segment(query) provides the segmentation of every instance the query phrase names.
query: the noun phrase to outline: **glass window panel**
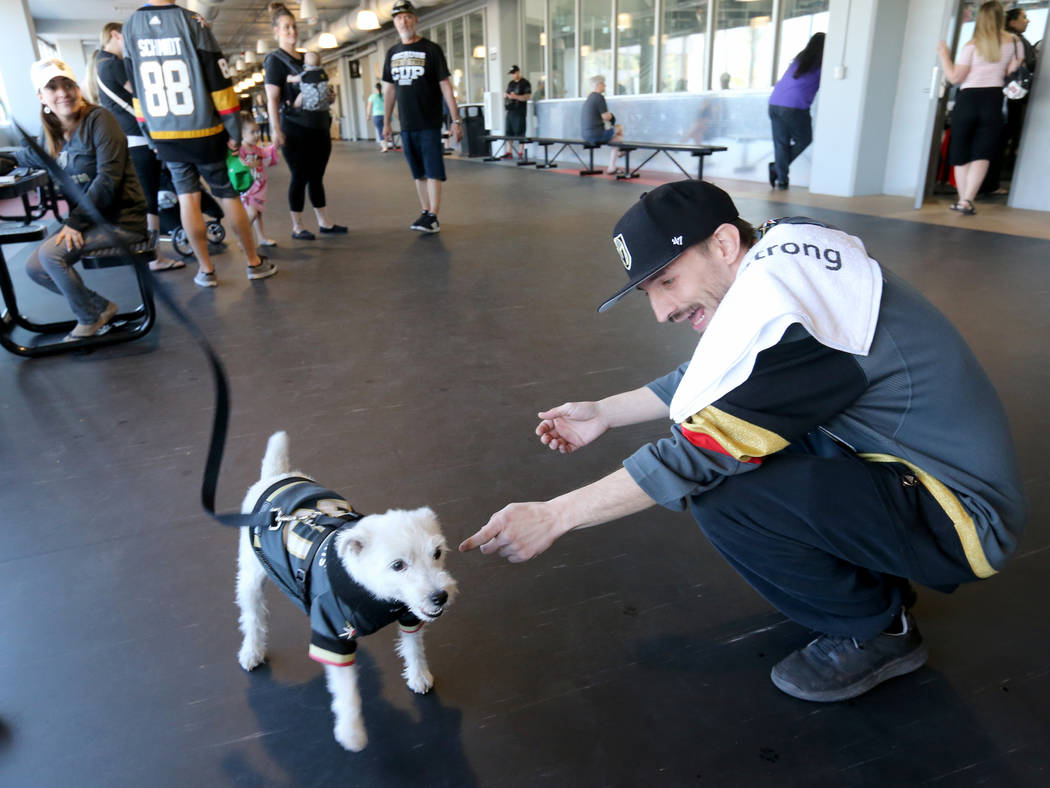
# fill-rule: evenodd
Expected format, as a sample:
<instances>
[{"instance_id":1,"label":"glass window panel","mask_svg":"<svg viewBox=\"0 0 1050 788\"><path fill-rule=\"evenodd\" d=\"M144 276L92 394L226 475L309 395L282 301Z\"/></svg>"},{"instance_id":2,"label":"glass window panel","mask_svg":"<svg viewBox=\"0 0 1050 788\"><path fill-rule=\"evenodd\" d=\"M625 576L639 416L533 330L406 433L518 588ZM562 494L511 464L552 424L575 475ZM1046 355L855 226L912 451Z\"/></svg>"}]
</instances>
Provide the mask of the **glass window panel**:
<instances>
[{"instance_id":1,"label":"glass window panel","mask_svg":"<svg viewBox=\"0 0 1050 788\"><path fill-rule=\"evenodd\" d=\"M617 37L617 79L616 94L636 94L653 92L655 45L655 0L619 0L616 19Z\"/></svg>"},{"instance_id":2,"label":"glass window panel","mask_svg":"<svg viewBox=\"0 0 1050 788\"><path fill-rule=\"evenodd\" d=\"M659 88L660 92L700 92L706 89L707 81L705 76L706 58L706 35L709 6L708 0L665 0L663 7L663 26L661 60L661 79Z\"/></svg>"},{"instance_id":3,"label":"glass window panel","mask_svg":"<svg viewBox=\"0 0 1050 788\"><path fill-rule=\"evenodd\" d=\"M576 96L577 77L576 60L575 0L550 0L550 12L551 26L548 44L550 48L551 67L549 90L549 98L562 98Z\"/></svg>"},{"instance_id":4,"label":"glass window panel","mask_svg":"<svg viewBox=\"0 0 1050 788\"><path fill-rule=\"evenodd\" d=\"M464 29L465 18L462 17L451 21L451 52L448 58L448 62L454 94L457 103L464 103L466 60Z\"/></svg>"},{"instance_id":5,"label":"glass window panel","mask_svg":"<svg viewBox=\"0 0 1050 788\"><path fill-rule=\"evenodd\" d=\"M774 28L772 21L772 0L749 2L745 0L721 0L718 4L715 25L712 72L718 80L716 84L725 85L731 89L749 89L770 87L771 83Z\"/></svg>"},{"instance_id":6,"label":"glass window panel","mask_svg":"<svg viewBox=\"0 0 1050 788\"><path fill-rule=\"evenodd\" d=\"M792 61L804 48L814 33L821 32L827 33L829 13L829 0L782 0L784 10L781 31L781 37L777 77L782 76Z\"/></svg>"},{"instance_id":7,"label":"glass window panel","mask_svg":"<svg viewBox=\"0 0 1050 788\"><path fill-rule=\"evenodd\" d=\"M546 73L544 60L547 41L545 24L546 0L522 0L522 28L524 35L523 61L520 65L526 78L532 86L535 101L545 98Z\"/></svg>"},{"instance_id":8,"label":"glass window panel","mask_svg":"<svg viewBox=\"0 0 1050 788\"><path fill-rule=\"evenodd\" d=\"M596 75L606 75L609 93L620 93L619 85L613 86L611 82L613 74L611 16L612 5L610 0L580 0L580 48L581 74L579 95L584 96L591 92L590 78Z\"/></svg>"},{"instance_id":9,"label":"glass window panel","mask_svg":"<svg viewBox=\"0 0 1050 788\"><path fill-rule=\"evenodd\" d=\"M469 49L468 53L470 102L481 103L486 85L486 74L487 52L485 44L483 11L475 11L468 15Z\"/></svg>"},{"instance_id":10,"label":"glass window panel","mask_svg":"<svg viewBox=\"0 0 1050 788\"><path fill-rule=\"evenodd\" d=\"M448 46L447 26L441 23L430 30L430 34L425 37L433 41L441 47L446 57L446 61L450 63L450 54Z\"/></svg>"}]
</instances>

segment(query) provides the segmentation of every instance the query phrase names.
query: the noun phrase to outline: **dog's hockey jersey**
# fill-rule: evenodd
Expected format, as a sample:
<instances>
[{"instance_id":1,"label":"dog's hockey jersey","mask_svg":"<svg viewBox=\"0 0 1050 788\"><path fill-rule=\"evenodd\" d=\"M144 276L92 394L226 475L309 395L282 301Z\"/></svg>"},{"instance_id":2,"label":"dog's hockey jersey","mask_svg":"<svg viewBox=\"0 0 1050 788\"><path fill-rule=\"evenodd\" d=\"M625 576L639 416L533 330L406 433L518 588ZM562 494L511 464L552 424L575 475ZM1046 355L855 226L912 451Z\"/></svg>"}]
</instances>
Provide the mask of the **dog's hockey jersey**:
<instances>
[{"instance_id":1,"label":"dog's hockey jersey","mask_svg":"<svg viewBox=\"0 0 1050 788\"><path fill-rule=\"evenodd\" d=\"M347 574L333 547L336 533L343 529L352 528L361 517L338 494L302 477L290 477L275 483L260 498L254 512L268 512L275 509L285 516L304 509L317 511L317 516L283 524L275 520L273 527L262 524L251 527L252 546L269 575L311 618L310 659L334 666L346 666L354 664L357 636L370 634L396 620L404 631L413 632L422 627L422 622L400 602L377 599ZM326 515L316 510L323 500L341 512L338 516Z\"/></svg>"},{"instance_id":2,"label":"dog's hockey jersey","mask_svg":"<svg viewBox=\"0 0 1050 788\"><path fill-rule=\"evenodd\" d=\"M124 65L134 93L133 106L137 119L156 144L158 156L165 161L206 163L225 160L227 135L239 142L240 132L237 118L239 99L233 88L228 66L204 17L178 6L156 6L146 5L134 12L124 25Z\"/></svg>"}]
</instances>

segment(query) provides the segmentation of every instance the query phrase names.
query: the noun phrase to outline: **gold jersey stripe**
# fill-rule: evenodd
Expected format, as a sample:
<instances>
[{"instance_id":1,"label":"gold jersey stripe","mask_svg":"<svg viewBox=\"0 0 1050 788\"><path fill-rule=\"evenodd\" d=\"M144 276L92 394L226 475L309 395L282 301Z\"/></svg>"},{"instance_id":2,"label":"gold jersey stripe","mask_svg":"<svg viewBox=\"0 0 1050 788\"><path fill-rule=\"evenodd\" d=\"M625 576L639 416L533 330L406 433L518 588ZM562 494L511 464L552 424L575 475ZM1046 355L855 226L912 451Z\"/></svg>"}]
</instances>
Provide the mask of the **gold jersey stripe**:
<instances>
[{"instance_id":1,"label":"gold jersey stripe","mask_svg":"<svg viewBox=\"0 0 1050 788\"><path fill-rule=\"evenodd\" d=\"M201 138L214 135L223 131L224 127L221 123L209 128L196 130L178 131L166 131L150 129L150 136L154 139L159 140L182 139Z\"/></svg>"},{"instance_id":2,"label":"gold jersey stripe","mask_svg":"<svg viewBox=\"0 0 1050 788\"><path fill-rule=\"evenodd\" d=\"M764 457L775 453L788 446L788 441L777 434L718 409L712 406L708 406L681 423L681 428L696 433L703 433L709 436L724 448L725 453L742 462L748 462L757 457Z\"/></svg>"},{"instance_id":3,"label":"gold jersey stripe","mask_svg":"<svg viewBox=\"0 0 1050 788\"><path fill-rule=\"evenodd\" d=\"M211 92L211 96L216 108L220 113L224 111L237 108L241 107L238 95L231 87L216 91Z\"/></svg>"},{"instance_id":4,"label":"gold jersey stripe","mask_svg":"<svg viewBox=\"0 0 1050 788\"><path fill-rule=\"evenodd\" d=\"M952 521L971 569L978 578L986 578L996 573L987 560L973 520L952 491L933 476L907 461L891 455L862 453L857 456L869 462L894 462L904 464L915 474Z\"/></svg>"}]
</instances>

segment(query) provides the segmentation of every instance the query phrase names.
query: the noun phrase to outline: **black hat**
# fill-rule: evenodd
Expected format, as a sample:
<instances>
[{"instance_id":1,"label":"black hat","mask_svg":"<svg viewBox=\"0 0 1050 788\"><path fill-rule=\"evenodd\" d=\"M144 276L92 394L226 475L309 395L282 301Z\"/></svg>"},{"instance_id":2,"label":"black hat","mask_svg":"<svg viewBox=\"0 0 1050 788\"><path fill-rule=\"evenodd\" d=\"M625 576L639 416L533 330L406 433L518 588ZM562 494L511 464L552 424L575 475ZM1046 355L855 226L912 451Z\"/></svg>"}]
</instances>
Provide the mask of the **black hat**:
<instances>
[{"instance_id":1,"label":"black hat","mask_svg":"<svg viewBox=\"0 0 1050 788\"><path fill-rule=\"evenodd\" d=\"M730 196L723 190L707 182L696 180L671 182L644 194L618 221L613 232L613 244L629 277L628 284L601 305L597 311L604 312L616 303L628 292L675 260L688 248L710 237L719 226L738 217L738 211Z\"/></svg>"},{"instance_id":2,"label":"black hat","mask_svg":"<svg viewBox=\"0 0 1050 788\"><path fill-rule=\"evenodd\" d=\"M390 13L392 18L400 14L409 13L417 16L416 9L409 0L397 0L393 5Z\"/></svg>"},{"instance_id":3,"label":"black hat","mask_svg":"<svg viewBox=\"0 0 1050 788\"><path fill-rule=\"evenodd\" d=\"M518 65L514 65L508 70L507 74L512 74L520 71L520 69Z\"/></svg>"}]
</instances>

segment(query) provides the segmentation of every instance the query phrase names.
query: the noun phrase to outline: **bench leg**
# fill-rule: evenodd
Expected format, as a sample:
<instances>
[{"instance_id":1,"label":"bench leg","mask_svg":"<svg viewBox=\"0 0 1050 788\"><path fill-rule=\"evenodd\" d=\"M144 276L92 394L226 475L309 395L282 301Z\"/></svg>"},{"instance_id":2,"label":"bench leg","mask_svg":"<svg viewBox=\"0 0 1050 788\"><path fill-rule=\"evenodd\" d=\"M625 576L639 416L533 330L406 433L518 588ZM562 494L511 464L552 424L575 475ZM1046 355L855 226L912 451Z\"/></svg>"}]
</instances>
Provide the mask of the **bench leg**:
<instances>
[{"instance_id":1,"label":"bench leg","mask_svg":"<svg viewBox=\"0 0 1050 788\"><path fill-rule=\"evenodd\" d=\"M579 175L583 176L597 174L601 171L595 169L593 163L594 147L587 148L589 155L587 169L581 170L579 171Z\"/></svg>"},{"instance_id":2,"label":"bench leg","mask_svg":"<svg viewBox=\"0 0 1050 788\"><path fill-rule=\"evenodd\" d=\"M630 179L639 177L639 173L635 171L632 171L630 163L630 157L631 151L627 149L624 153L624 173L619 173L615 176L617 180L626 179Z\"/></svg>"}]
</instances>

